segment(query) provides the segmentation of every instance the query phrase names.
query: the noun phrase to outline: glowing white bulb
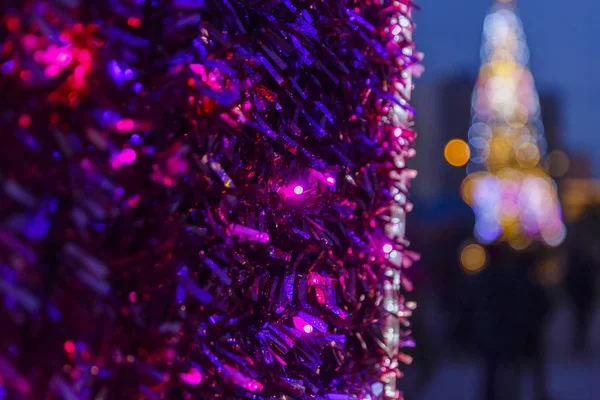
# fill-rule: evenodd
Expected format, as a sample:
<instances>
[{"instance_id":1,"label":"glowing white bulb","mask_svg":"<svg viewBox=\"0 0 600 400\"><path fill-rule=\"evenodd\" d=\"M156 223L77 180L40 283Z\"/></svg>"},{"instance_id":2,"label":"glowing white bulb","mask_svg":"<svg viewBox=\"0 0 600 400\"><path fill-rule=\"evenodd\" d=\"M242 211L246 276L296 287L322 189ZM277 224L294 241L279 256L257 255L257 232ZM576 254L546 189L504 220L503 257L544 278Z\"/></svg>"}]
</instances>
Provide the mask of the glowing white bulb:
<instances>
[{"instance_id":1,"label":"glowing white bulb","mask_svg":"<svg viewBox=\"0 0 600 400\"><path fill-rule=\"evenodd\" d=\"M294 189L294 193L298 195L302 194L304 191L303 187L298 185Z\"/></svg>"}]
</instances>

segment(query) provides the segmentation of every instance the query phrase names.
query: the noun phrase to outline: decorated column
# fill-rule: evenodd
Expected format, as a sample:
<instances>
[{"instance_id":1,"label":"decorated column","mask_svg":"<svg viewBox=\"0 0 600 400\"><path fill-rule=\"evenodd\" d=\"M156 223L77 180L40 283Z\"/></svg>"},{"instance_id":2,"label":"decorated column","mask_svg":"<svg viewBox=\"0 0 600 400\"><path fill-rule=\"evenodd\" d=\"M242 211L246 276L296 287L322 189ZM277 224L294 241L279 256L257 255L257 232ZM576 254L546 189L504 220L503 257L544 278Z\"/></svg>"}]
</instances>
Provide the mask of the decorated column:
<instances>
[{"instance_id":1,"label":"decorated column","mask_svg":"<svg viewBox=\"0 0 600 400\"><path fill-rule=\"evenodd\" d=\"M419 60L412 41L411 1L274 1L218 0L99 1L29 0L1 6L0 117L3 127L0 160L0 292L4 321L0 330L0 375L7 398L208 399L400 399L400 363L411 363L401 348L412 345L408 318L415 306L404 302L401 291L412 286L402 273L416 258L404 237L409 181L416 174L405 166L416 135L411 126L410 91Z\"/></svg>"}]
</instances>

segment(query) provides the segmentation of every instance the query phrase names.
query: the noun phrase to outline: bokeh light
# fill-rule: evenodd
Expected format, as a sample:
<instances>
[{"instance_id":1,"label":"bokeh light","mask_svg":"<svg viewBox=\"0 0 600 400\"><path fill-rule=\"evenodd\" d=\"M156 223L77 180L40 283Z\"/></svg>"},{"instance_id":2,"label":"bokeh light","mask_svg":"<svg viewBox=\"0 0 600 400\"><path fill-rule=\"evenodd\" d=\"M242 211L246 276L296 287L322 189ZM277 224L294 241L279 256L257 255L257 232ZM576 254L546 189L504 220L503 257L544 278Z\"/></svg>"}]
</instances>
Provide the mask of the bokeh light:
<instances>
[{"instance_id":1,"label":"bokeh light","mask_svg":"<svg viewBox=\"0 0 600 400\"><path fill-rule=\"evenodd\" d=\"M444 155L446 160L450 165L458 167L463 166L469 161L470 155L470 149L468 144L464 141L460 139L453 139L448 142L445 147L444 151Z\"/></svg>"},{"instance_id":2,"label":"bokeh light","mask_svg":"<svg viewBox=\"0 0 600 400\"><path fill-rule=\"evenodd\" d=\"M479 244L474 243L466 246L461 250L460 257L461 265L464 271L469 274L476 274L480 272L485 267L487 260L487 254L485 249Z\"/></svg>"},{"instance_id":3,"label":"bokeh light","mask_svg":"<svg viewBox=\"0 0 600 400\"><path fill-rule=\"evenodd\" d=\"M552 286L560 283L564 279L566 271L560 261L557 257L552 257L540 263L532 270L532 274L531 278L538 284L545 286Z\"/></svg>"},{"instance_id":4,"label":"bokeh light","mask_svg":"<svg viewBox=\"0 0 600 400\"><path fill-rule=\"evenodd\" d=\"M527 168L531 168L535 167L538 163L540 159L540 153L538 147L534 144L529 142L525 142L519 146L516 152L517 161L522 167Z\"/></svg>"},{"instance_id":5,"label":"bokeh light","mask_svg":"<svg viewBox=\"0 0 600 400\"><path fill-rule=\"evenodd\" d=\"M196 368L192 368L188 373L181 373L180 376L183 381L188 384L194 386L199 385L202 381L202 375Z\"/></svg>"},{"instance_id":6,"label":"bokeh light","mask_svg":"<svg viewBox=\"0 0 600 400\"><path fill-rule=\"evenodd\" d=\"M64 348L65 352L70 353L68 354L74 353L76 348L74 342L69 340L64 343Z\"/></svg>"}]
</instances>

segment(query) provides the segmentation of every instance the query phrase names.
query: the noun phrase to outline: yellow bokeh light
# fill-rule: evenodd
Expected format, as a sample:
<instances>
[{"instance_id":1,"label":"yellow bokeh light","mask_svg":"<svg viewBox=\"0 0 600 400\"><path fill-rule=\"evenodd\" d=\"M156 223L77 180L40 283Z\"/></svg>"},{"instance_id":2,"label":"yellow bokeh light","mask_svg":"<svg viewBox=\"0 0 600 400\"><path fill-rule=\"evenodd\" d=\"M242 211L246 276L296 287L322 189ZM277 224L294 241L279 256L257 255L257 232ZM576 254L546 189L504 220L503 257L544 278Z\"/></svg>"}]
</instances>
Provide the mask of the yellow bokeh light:
<instances>
[{"instance_id":1,"label":"yellow bokeh light","mask_svg":"<svg viewBox=\"0 0 600 400\"><path fill-rule=\"evenodd\" d=\"M510 76L514 73L517 68L517 66L511 59L507 60L505 55L510 54L508 51L504 51L499 54L492 55L492 57L496 56L498 58L505 58L501 61L495 61L490 63L490 67L494 75L501 76Z\"/></svg>"},{"instance_id":2,"label":"yellow bokeh light","mask_svg":"<svg viewBox=\"0 0 600 400\"><path fill-rule=\"evenodd\" d=\"M490 147L490 154L489 158L490 164L495 165L504 165L508 163L513 153L512 147L508 141L500 137L496 137L491 140Z\"/></svg>"},{"instance_id":3,"label":"yellow bokeh light","mask_svg":"<svg viewBox=\"0 0 600 400\"><path fill-rule=\"evenodd\" d=\"M552 257L537 265L532 270L533 279L538 283L544 286L550 286L558 284L564 277L566 272L562 266L559 259L556 257Z\"/></svg>"},{"instance_id":4,"label":"yellow bokeh light","mask_svg":"<svg viewBox=\"0 0 600 400\"><path fill-rule=\"evenodd\" d=\"M519 251L527 249L531 244L533 240L529 237L524 236L520 230L518 232L515 230L512 235L507 237L509 244L512 248Z\"/></svg>"},{"instance_id":5,"label":"yellow bokeh light","mask_svg":"<svg viewBox=\"0 0 600 400\"><path fill-rule=\"evenodd\" d=\"M461 264L466 273L471 274L477 274L485 267L487 258L486 250L481 245L477 244L470 244L465 246L461 252L460 257Z\"/></svg>"},{"instance_id":6,"label":"yellow bokeh light","mask_svg":"<svg viewBox=\"0 0 600 400\"><path fill-rule=\"evenodd\" d=\"M464 202L470 205L471 205L472 197L472 192L473 188L474 180L469 177L471 176L468 176L462 181L460 189L460 194Z\"/></svg>"},{"instance_id":7,"label":"yellow bokeh light","mask_svg":"<svg viewBox=\"0 0 600 400\"><path fill-rule=\"evenodd\" d=\"M460 139L451 139L446 145L444 151L444 155L447 162L453 166L459 167L465 165L469 161L470 155L470 149L468 144L464 141Z\"/></svg>"},{"instance_id":8,"label":"yellow bokeh light","mask_svg":"<svg viewBox=\"0 0 600 400\"><path fill-rule=\"evenodd\" d=\"M519 146L516 152L517 161L522 167L527 168L531 168L535 167L538 163L540 159L540 154L539 150L536 145L530 142L526 142Z\"/></svg>"},{"instance_id":9,"label":"yellow bokeh light","mask_svg":"<svg viewBox=\"0 0 600 400\"><path fill-rule=\"evenodd\" d=\"M520 182L523 178L522 173L519 171L513 168L509 167L505 167L498 171L496 175L499 179L503 181L511 181L515 183L516 183Z\"/></svg>"},{"instance_id":10,"label":"yellow bokeh light","mask_svg":"<svg viewBox=\"0 0 600 400\"><path fill-rule=\"evenodd\" d=\"M526 124L529 119L529 112L525 106L521 104L516 104L514 110L510 114L505 116L505 120L510 126L514 128L518 128L522 127Z\"/></svg>"}]
</instances>

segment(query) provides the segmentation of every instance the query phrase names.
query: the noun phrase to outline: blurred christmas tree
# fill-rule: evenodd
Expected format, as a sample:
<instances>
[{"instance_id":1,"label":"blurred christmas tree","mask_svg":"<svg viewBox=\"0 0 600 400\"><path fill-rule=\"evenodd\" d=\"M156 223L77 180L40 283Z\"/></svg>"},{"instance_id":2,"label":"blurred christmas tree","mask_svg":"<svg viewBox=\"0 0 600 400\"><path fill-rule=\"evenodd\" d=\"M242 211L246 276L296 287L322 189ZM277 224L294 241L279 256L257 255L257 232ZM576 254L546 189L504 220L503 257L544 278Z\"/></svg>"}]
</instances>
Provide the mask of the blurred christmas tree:
<instances>
[{"instance_id":1,"label":"blurred christmas tree","mask_svg":"<svg viewBox=\"0 0 600 400\"><path fill-rule=\"evenodd\" d=\"M545 156L547 147L541 122L539 102L532 75L527 66L529 55L521 22L516 13L514 0L496 1L484 23L483 42L481 51L482 63L472 102L473 123L469 131L470 161L467 167L468 177L463 181L462 196L473 209L476 215L475 236L481 243L489 243L496 240L508 241L514 248L525 248L533 240L538 239L549 246L556 246L564 240L565 234L555 184L541 164Z\"/></svg>"}]
</instances>

